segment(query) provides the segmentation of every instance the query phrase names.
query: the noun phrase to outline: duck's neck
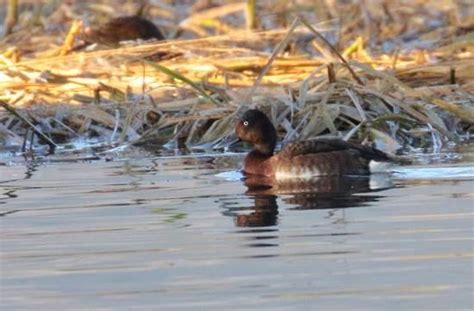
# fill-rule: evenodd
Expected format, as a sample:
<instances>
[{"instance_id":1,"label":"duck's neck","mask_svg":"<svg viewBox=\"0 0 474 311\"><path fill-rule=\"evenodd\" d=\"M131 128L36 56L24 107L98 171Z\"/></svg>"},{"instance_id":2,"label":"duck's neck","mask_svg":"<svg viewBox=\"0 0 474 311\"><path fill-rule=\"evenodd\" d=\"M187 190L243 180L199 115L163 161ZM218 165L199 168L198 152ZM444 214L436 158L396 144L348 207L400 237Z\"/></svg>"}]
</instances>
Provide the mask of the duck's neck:
<instances>
[{"instance_id":1,"label":"duck's neck","mask_svg":"<svg viewBox=\"0 0 474 311\"><path fill-rule=\"evenodd\" d=\"M272 160L272 154L262 154L259 150L255 149L248 153L245 159L244 170L247 174L261 175L270 176L272 175L273 169L271 164Z\"/></svg>"},{"instance_id":2,"label":"duck's neck","mask_svg":"<svg viewBox=\"0 0 474 311\"><path fill-rule=\"evenodd\" d=\"M254 153L256 157L257 155L261 157L269 157L273 156L274 152L275 145L273 144L254 144L252 152L253 153Z\"/></svg>"}]
</instances>

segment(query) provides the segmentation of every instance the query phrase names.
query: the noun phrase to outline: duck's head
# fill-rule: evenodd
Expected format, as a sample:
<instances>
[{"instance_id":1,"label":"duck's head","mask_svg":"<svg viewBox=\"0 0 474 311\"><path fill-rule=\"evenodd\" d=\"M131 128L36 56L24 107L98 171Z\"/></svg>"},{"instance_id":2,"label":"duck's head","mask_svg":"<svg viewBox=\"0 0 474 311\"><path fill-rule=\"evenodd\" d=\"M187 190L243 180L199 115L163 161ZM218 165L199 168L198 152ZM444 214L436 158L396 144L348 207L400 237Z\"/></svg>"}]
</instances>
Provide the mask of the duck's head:
<instances>
[{"instance_id":1,"label":"duck's head","mask_svg":"<svg viewBox=\"0 0 474 311\"><path fill-rule=\"evenodd\" d=\"M269 118L262 112L256 109L252 109L245 112L243 116L238 121L235 128L237 136L240 140L247 142L253 145L254 149L260 153L269 156L273 155L274 149L276 144L277 136L275 128Z\"/></svg>"}]
</instances>

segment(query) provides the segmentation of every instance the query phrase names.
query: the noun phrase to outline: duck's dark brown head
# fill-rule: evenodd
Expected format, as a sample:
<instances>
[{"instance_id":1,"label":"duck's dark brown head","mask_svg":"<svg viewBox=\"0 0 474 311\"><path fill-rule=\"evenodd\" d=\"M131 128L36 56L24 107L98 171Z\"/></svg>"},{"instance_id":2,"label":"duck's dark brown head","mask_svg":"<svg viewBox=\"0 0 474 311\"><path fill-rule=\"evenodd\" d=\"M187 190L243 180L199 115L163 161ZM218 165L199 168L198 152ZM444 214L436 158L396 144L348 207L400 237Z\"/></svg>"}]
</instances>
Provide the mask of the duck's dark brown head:
<instances>
[{"instance_id":1,"label":"duck's dark brown head","mask_svg":"<svg viewBox=\"0 0 474 311\"><path fill-rule=\"evenodd\" d=\"M236 133L239 139L252 144L255 150L264 155L269 156L273 155L274 149L276 144L277 136L275 128L267 116L259 110L255 109L252 109L245 112L245 113L236 124Z\"/></svg>"}]
</instances>

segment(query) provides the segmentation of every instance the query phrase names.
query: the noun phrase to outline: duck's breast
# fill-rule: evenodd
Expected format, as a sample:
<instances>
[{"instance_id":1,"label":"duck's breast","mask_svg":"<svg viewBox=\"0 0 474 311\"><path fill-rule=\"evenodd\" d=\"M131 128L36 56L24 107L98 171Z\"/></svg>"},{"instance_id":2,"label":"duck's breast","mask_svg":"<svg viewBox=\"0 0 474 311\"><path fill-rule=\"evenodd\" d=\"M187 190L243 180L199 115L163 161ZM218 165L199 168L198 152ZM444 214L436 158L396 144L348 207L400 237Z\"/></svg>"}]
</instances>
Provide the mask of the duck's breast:
<instances>
[{"instance_id":1,"label":"duck's breast","mask_svg":"<svg viewBox=\"0 0 474 311\"><path fill-rule=\"evenodd\" d=\"M266 176L274 176L275 161L275 157L267 156L263 156L253 151L246 156L244 163L244 172L247 174Z\"/></svg>"}]
</instances>

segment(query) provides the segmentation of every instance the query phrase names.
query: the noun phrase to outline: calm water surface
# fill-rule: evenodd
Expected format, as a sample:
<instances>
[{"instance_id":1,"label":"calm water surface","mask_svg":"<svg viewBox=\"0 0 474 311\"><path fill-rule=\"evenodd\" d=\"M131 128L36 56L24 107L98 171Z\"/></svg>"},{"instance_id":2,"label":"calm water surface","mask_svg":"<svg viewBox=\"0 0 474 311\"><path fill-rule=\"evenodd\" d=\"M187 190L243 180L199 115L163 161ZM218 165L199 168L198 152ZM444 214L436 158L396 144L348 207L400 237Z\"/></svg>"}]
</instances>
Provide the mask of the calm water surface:
<instances>
[{"instance_id":1,"label":"calm water surface","mask_svg":"<svg viewBox=\"0 0 474 311\"><path fill-rule=\"evenodd\" d=\"M419 167L404 167L392 176L375 176L371 178L321 179L306 183L293 182L279 185L273 188L257 187L250 181L243 182L238 171L242 156L134 157L125 160L81 162L37 163L14 162L0 167L1 273L1 310L60 310L71 309L130 310L167 310L182 309L205 310L243 309L274 310L367 310L371 309L466 310L473 308L474 170L471 153L467 160Z\"/></svg>"}]
</instances>

